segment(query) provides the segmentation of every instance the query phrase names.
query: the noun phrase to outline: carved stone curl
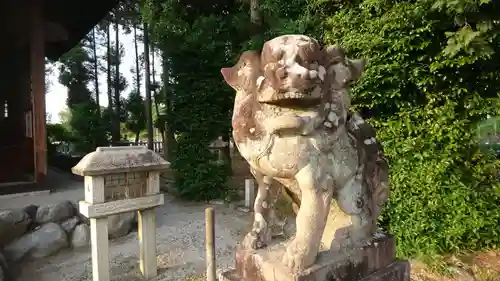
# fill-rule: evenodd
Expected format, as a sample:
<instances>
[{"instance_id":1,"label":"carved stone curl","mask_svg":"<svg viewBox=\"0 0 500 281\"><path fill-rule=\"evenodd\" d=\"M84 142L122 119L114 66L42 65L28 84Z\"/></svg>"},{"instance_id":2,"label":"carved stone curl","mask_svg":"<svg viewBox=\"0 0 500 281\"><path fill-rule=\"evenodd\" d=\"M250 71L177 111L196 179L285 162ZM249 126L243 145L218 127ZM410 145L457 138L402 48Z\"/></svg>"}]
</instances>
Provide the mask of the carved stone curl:
<instances>
[{"instance_id":1,"label":"carved stone curl","mask_svg":"<svg viewBox=\"0 0 500 281\"><path fill-rule=\"evenodd\" d=\"M271 241L270 225L274 219L272 203L280 192L273 191L272 182L276 181L284 185L287 192L299 208L296 219L297 229L295 237L289 241L282 262L293 272L303 270L314 263L319 250L360 244L372 236L376 230L376 221L382 206L387 201L389 188L388 165L381 146L375 137L375 130L357 113L350 110L350 98L347 87L361 75L365 64L364 60L352 60L346 57L343 50L334 46L322 49L316 40L302 35L285 35L273 39L265 43L261 54L251 51L244 52L235 66L221 69L224 79L236 92L232 123L234 140L241 154L248 162L259 185L255 206L254 227L245 239L243 245L254 249L267 246Z\"/></svg>"}]
</instances>

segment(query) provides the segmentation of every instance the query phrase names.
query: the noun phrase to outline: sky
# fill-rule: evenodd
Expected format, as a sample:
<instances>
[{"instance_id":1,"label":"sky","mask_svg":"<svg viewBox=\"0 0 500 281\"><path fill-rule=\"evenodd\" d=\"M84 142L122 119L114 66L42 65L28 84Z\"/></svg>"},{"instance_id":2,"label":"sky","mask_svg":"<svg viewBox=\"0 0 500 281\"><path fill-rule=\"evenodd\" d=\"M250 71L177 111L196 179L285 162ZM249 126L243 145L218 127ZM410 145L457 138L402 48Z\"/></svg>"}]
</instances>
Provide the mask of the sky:
<instances>
[{"instance_id":1,"label":"sky","mask_svg":"<svg viewBox=\"0 0 500 281\"><path fill-rule=\"evenodd\" d=\"M59 113L66 108L67 88L58 82L59 70L57 64L53 72L47 77L49 86L46 96L46 110L47 114L50 118L49 123L60 123ZM133 34L124 34L122 29L120 32L120 42L124 45L125 53L120 70L129 83L128 87L122 94L123 96L127 96L133 85L133 75L130 70L133 67L135 67L135 62L134 39ZM100 105L105 107L108 105L107 98L107 86L105 73L101 73L99 77L100 101ZM155 77L159 82L161 67L161 62L158 54L155 54ZM142 77L141 88L141 93L144 97L144 77ZM143 45L140 41L138 48L140 54L144 51ZM99 50L98 56L104 54L105 49L101 47ZM111 29L111 38L115 38L115 33L113 29ZM88 88L93 89L93 87Z\"/></svg>"}]
</instances>

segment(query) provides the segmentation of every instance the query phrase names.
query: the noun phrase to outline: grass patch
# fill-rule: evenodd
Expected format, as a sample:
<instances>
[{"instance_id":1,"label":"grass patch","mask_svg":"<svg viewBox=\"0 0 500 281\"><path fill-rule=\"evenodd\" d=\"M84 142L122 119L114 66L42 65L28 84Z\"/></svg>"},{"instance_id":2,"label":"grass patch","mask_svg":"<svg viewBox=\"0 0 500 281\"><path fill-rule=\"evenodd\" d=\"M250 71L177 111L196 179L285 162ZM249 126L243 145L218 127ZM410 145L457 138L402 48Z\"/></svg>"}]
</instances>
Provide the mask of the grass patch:
<instances>
[{"instance_id":1,"label":"grass patch","mask_svg":"<svg viewBox=\"0 0 500 281\"><path fill-rule=\"evenodd\" d=\"M479 253L466 253L458 255L426 257L420 257L412 261L411 278L414 281L453 281L457 280L478 281L500 281L500 251L488 251Z\"/></svg>"}]
</instances>

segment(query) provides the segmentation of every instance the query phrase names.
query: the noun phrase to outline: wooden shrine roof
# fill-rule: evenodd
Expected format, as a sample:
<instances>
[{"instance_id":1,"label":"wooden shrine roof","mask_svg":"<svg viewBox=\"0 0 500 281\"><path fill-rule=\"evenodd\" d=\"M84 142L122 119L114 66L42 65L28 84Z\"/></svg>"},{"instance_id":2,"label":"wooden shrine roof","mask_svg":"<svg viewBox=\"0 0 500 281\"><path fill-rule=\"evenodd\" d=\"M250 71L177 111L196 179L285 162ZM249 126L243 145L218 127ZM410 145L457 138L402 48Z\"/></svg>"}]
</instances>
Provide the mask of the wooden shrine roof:
<instances>
[{"instance_id":1,"label":"wooden shrine roof","mask_svg":"<svg viewBox=\"0 0 500 281\"><path fill-rule=\"evenodd\" d=\"M52 59L56 59L76 45L95 25L105 17L108 12L116 6L119 0L46 0L47 4L45 12L46 19L57 23L68 31L68 39L64 41L49 43L47 43L46 50L46 55Z\"/></svg>"},{"instance_id":2,"label":"wooden shrine roof","mask_svg":"<svg viewBox=\"0 0 500 281\"><path fill-rule=\"evenodd\" d=\"M26 46L29 41L30 15L30 7L29 3L32 1L44 1L45 31L47 37L46 46L46 56L50 59L56 60L63 54L68 51L80 41L97 23L103 19L106 15L120 0L33 0L29 1L23 0L11 0L7 1L0 1L0 27L5 43L0 45L0 55L9 55Z\"/></svg>"}]
</instances>

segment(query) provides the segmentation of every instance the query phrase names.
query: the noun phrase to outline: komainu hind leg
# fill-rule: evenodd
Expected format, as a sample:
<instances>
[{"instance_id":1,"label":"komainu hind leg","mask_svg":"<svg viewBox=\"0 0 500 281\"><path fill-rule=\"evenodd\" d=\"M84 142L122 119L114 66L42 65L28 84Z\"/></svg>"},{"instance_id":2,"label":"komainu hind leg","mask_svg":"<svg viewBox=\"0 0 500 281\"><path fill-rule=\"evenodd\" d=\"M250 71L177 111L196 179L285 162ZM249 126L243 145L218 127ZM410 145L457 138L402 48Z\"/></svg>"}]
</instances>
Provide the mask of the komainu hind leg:
<instances>
[{"instance_id":1,"label":"komainu hind leg","mask_svg":"<svg viewBox=\"0 0 500 281\"><path fill-rule=\"evenodd\" d=\"M252 172L258 184L258 189L254 205L254 220L252 229L246 236L243 241L243 247L253 249L263 248L269 245L272 239L274 226L277 222L274 206L281 193L281 187L276 186L277 183L271 178L260 173L252 169Z\"/></svg>"}]
</instances>

